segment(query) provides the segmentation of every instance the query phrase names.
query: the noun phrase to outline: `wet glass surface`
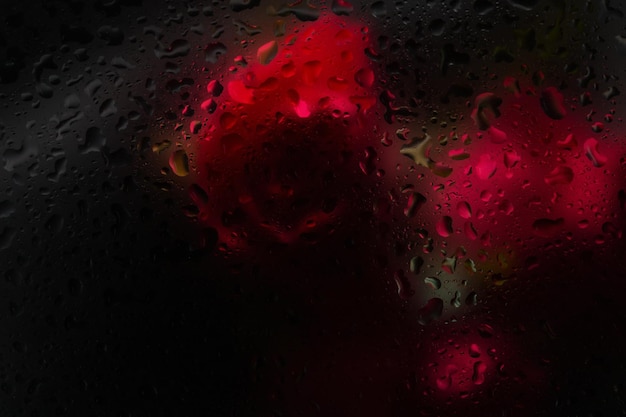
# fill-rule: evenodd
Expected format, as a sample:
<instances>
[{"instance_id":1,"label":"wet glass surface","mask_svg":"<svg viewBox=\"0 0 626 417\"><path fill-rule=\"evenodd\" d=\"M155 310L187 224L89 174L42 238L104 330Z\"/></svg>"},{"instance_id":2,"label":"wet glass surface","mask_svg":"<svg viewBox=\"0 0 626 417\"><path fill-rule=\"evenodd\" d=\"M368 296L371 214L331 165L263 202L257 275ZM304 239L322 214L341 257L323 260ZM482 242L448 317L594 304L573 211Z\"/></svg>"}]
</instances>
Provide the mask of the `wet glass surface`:
<instances>
[{"instance_id":1,"label":"wet glass surface","mask_svg":"<svg viewBox=\"0 0 626 417\"><path fill-rule=\"evenodd\" d=\"M626 129L623 124L623 57L626 52L625 8L619 1L510 0L344 1L287 2L259 0L201 1L69 0L2 4L0 36L0 414L10 416L92 415L97 416L302 416L327 415L398 416L626 416L626 317L622 307L626 272Z\"/></svg>"}]
</instances>

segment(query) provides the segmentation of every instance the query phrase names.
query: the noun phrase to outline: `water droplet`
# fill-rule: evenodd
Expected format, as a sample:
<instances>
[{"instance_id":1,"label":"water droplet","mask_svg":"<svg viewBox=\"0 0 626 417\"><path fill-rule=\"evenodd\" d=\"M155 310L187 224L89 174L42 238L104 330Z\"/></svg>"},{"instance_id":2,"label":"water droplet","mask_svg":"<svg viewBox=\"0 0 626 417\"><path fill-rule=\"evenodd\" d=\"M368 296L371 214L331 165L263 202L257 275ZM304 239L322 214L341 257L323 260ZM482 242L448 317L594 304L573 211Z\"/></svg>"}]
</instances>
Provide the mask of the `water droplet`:
<instances>
[{"instance_id":1,"label":"water droplet","mask_svg":"<svg viewBox=\"0 0 626 417\"><path fill-rule=\"evenodd\" d=\"M220 56L221 56L227 52L227 48L223 43L219 42L213 42L209 43L205 49L205 61L209 62L214 64L218 62Z\"/></svg>"},{"instance_id":2,"label":"water droplet","mask_svg":"<svg viewBox=\"0 0 626 417\"><path fill-rule=\"evenodd\" d=\"M301 21L314 21L318 19L320 15L320 10L307 2L290 2L290 3L283 5L277 10L272 6L269 6L267 9L268 14L272 15L285 16L292 14Z\"/></svg>"},{"instance_id":3,"label":"water droplet","mask_svg":"<svg viewBox=\"0 0 626 417\"><path fill-rule=\"evenodd\" d=\"M462 201L464 202L459 202L457 205L457 212L460 217L464 219L468 219L472 217L472 211L470 206L468 202Z\"/></svg>"},{"instance_id":4,"label":"water droplet","mask_svg":"<svg viewBox=\"0 0 626 417\"><path fill-rule=\"evenodd\" d=\"M188 55L191 49L191 44L187 40L181 39L175 39L170 45L166 46L159 43L157 45L154 49L154 53L157 58L162 59L169 59L174 58L183 57Z\"/></svg>"},{"instance_id":5,"label":"water droplet","mask_svg":"<svg viewBox=\"0 0 626 417\"><path fill-rule=\"evenodd\" d=\"M83 153L86 153L102 151L106 144L106 137L102 133L99 128L95 127L89 127L86 132L84 143L78 146L79 150Z\"/></svg>"},{"instance_id":6,"label":"water droplet","mask_svg":"<svg viewBox=\"0 0 626 417\"><path fill-rule=\"evenodd\" d=\"M275 38L276 37L280 37L285 35L286 31L286 22L282 19L277 19L274 23L273 29Z\"/></svg>"},{"instance_id":7,"label":"water droplet","mask_svg":"<svg viewBox=\"0 0 626 417\"><path fill-rule=\"evenodd\" d=\"M490 136L492 143L499 144L505 143L508 139L507 133L493 126L490 126L487 130Z\"/></svg>"},{"instance_id":8,"label":"water droplet","mask_svg":"<svg viewBox=\"0 0 626 417\"><path fill-rule=\"evenodd\" d=\"M544 178L545 183L549 185L570 184L573 180L574 174L572 169L567 166L562 165L555 168L547 175Z\"/></svg>"},{"instance_id":9,"label":"water droplet","mask_svg":"<svg viewBox=\"0 0 626 417\"><path fill-rule=\"evenodd\" d=\"M197 134L201 129L202 128L202 124L201 122L197 120L192 120L194 121L190 122L190 130L193 134Z\"/></svg>"},{"instance_id":10,"label":"water droplet","mask_svg":"<svg viewBox=\"0 0 626 417\"><path fill-rule=\"evenodd\" d=\"M485 374L487 367L487 365L481 361L477 361L474 365L473 367L473 371L472 380L475 385L482 385L485 381Z\"/></svg>"},{"instance_id":11,"label":"water droplet","mask_svg":"<svg viewBox=\"0 0 626 417\"><path fill-rule=\"evenodd\" d=\"M259 6L260 2L260 0L229 0L229 4L232 10L236 12L242 11L242 10L254 8L254 7Z\"/></svg>"},{"instance_id":12,"label":"water droplet","mask_svg":"<svg viewBox=\"0 0 626 417\"><path fill-rule=\"evenodd\" d=\"M450 302L453 307L458 308L462 305L461 298L461 292L459 291L455 291L455 295L454 296L451 300Z\"/></svg>"},{"instance_id":13,"label":"water droplet","mask_svg":"<svg viewBox=\"0 0 626 417\"><path fill-rule=\"evenodd\" d=\"M274 59L278 52L278 43L275 41L270 41L259 47L257 53L257 58L262 65L267 65Z\"/></svg>"},{"instance_id":14,"label":"water droplet","mask_svg":"<svg viewBox=\"0 0 626 417\"><path fill-rule=\"evenodd\" d=\"M293 61L290 60L290 61L285 64L284 63L281 67L281 75L285 78L290 78L296 75L297 70L295 65Z\"/></svg>"},{"instance_id":15,"label":"water droplet","mask_svg":"<svg viewBox=\"0 0 626 417\"><path fill-rule=\"evenodd\" d=\"M467 259L464 263L465 270L470 274L478 272L477 271L477 270L475 262L471 259ZM475 298L476 294L473 292L468 295L468 299L471 297Z\"/></svg>"},{"instance_id":16,"label":"water droplet","mask_svg":"<svg viewBox=\"0 0 626 417\"><path fill-rule=\"evenodd\" d=\"M506 168L510 170L511 169L515 167L521 160L521 158L520 154L513 150L508 150L504 152L504 163Z\"/></svg>"},{"instance_id":17,"label":"water droplet","mask_svg":"<svg viewBox=\"0 0 626 417\"><path fill-rule=\"evenodd\" d=\"M446 178L452 174L453 170L453 169L444 163L442 162L432 162L430 165L430 169L433 174L440 177L445 178Z\"/></svg>"},{"instance_id":18,"label":"water droplet","mask_svg":"<svg viewBox=\"0 0 626 417\"><path fill-rule=\"evenodd\" d=\"M104 101L100 107L99 112L101 117L107 117L112 115L116 113L117 111L115 100L111 99L108 99Z\"/></svg>"},{"instance_id":19,"label":"water droplet","mask_svg":"<svg viewBox=\"0 0 626 417\"><path fill-rule=\"evenodd\" d=\"M500 116L499 106L502 104L502 99L491 93L482 93L476 97L474 107L471 116L480 130L487 130L491 125L491 120Z\"/></svg>"},{"instance_id":20,"label":"water droplet","mask_svg":"<svg viewBox=\"0 0 626 417\"><path fill-rule=\"evenodd\" d=\"M437 233L442 237L448 237L453 234L452 219L450 216L444 216L437 222L436 227Z\"/></svg>"},{"instance_id":21,"label":"water droplet","mask_svg":"<svg viewBox=\"0 0 626 417\"><path fill-rule=\"evenodd\" d=\"M478 234L474 226L471 222L466 222L464 225L464 232L467 238L471 240L475 240L478 238Z\"/></svg>"},{"instance_id":22,"label":"water droplet","mask_svg":"<svg viewBox=\"0 0 626 417\"><path fill-rule=\"evenodd\" d=\"M494 6L492 2L488 0L475 0L473 6L473 7L477 14L481 15L485 15L491 12L494 8Z\"/></svg>"},{"instance_id":23,"label":"water droplet","mask_svg":"<svg viewBox=\"0 0 626 417\"><path fill-rule=\"evenodd\" d=\"M557 146L561 147L562 148L570 150L576 149L578 145L574 135L570 133L563 140L559 141L557 141Z\"/></svg>"},{"instance_id":24,"label":"water droplet","mask_svg":"<svg viewBox=\"0 0 626 417\"><path fill-rule=\"evenodd\" d=\"M229 130L233 128L236 124L238 120L237 116L230 112L225 112L220 116L219 121L221 128L225 130Z\"/></svg>"},{"instance_id":25,"label":"water droplet","mask_svg":"<svg viewBox=\"0 0 626 417\"><path fill-rule=\"evenodd\" d=\"M354 6L349 2L346 0L333 0L332 4L331 9L335 14L340 15L348 15L354 10Z\"/></svg>"},{"instance_id":26,"label":"water droplet","mask_svg":"<svg viewBox=\"0 0 626 417\"><path fill-rule=\"evenodd\" d=\"M214 97L216 97L220 96L224 89L222 85L219 81L215 80L211 80L207 85L207 92L210 94Z\"/></svg>"},{"instance_id":27,"label":"water droplet","mask_svg":"<svg viewBox=\"0 0 626 417\"><path fill-rule=\"evenodd\" d=\"M415 192L411 192L408 200L407 205L404 210L405 216L410 217L414 217L419 210L427 201L426 197L419 193Z\"/></svg>"},{"instance_id":28,"label":"water droplet","mask_svg":"<svg viewBox=\"0 0 626 417\"><path fill-rule=\"evenodd\" d=\"M480 349L479 345L473 343L473 344L470 345L469 352L469 356L473 358L477 358L480 357L481 353L481 349Z\"/></svg>"},{"instance_id":29,"label":"water droplet","mask_svg":"<svg viewBox=\"0 0 626 417\"><path fill-rule=\"evenodd\" d=\"M564 118L567 113L563 101L563 95L554 87L549 87L542 91L540 100L542 108L547 116L553 119L558 120Z\"/></svg>"},{"instance_id":30,"label":"water droplet","mask_svg":"<svg viewBox=\"0 0 626 417\"><path fill-rule=\"evenodd\" d=\"M453 274L455 271L457 262L457 258L458 257L455 256L451 257L445 257L441 265L442 270L449 274Z\"/></svg>"},{"instance_id":31,"label":"water droplet","mask_svg":"<svg viewBox=\"0 0 626 417\"><path fill-rule=\"evenodd\" d=\"M453 160L458 161L468 159L471 155L463 149L453 149L455 150L451 150L448 152L448 156Z\"/></svg>"},{"instance_id":32,"label":"water droplet","mask_svg":"<svg viewBox=\"0 0 626 417\"><path fill-rule=\"evenodd\" d=\"M424 283L429 286L433 289L435 290L439 290L441 287L441 280L435 277L427 277L424 279Z\"/></svg>"},{"instance_id":33,"label":"water droplet","mask_svg":"<svg viewBox=\"0 0 626 417\"><path fill-rule=\"evenodd\" d=\"M188 175L189 171L188 156L184 150L179 149L172 153L169 159L169 165L173 173L178 176L183 177Z\"/></svg>"},{"instance_id":34,"label":"water droplet","mask_svg":"<svg viewBox=\"0 0 626 417\"><path fill-rule=\"evenodd\" d=\"M363 114L365 113L376 104L376 98L369 96L350 96L349 98L350 102L358 107L360 113Z\"/></svg>"},{"instance_id":35,"label":"water droplet","mask_svg":"<svg viewBox=\"0 0 626 417\"><path fill-rule=\"evenodd\" d=\"M441 317L443 310L444 303L442 299L438 298L432 298L427 302L425 306L421 307L418 311L418 322L423 325L429 324L431 322Z\"/></svg>"},{"instance_id":36,"label":"water droplet","mask_svg":"<svg viewBox=\"0 0 626 417\"><path fill-rule=\"evenodd\" d=\"M465 300L465 304L471 306L476 306L478 302L477 295L476 293L472 291L466 298Z\"/></svg>"},{"instance_id":37,"label":"water droplet","mask_svg":"<svg viewBox=\"0 0 626 417\"><path fill-rule=\"evenodd\" d=\"M437 18L431 21L428 26L428 30L435 36L440 36L444 33L445 27L445 21L442 19Z\"/></svg>"},{"instance_id":38,"label":"water droplet","mask_svg":"<svg viewBox=\"0 0 626 417\"><path fill-rule=\"evenodd\" d=\"M512 203L508 200L503 200L498 206L499 211L507 215L511 215L514 210L514 207Z\"/></svg>"},{"instance_id":39,"label":"water droplet","mask_svg":"<svg viewBox=\"0 0 626 417\"><path fill-rule=\"evenodd\" d=\"M349 84L347 80L343 78L337 76L333 76L328 78L327 82L327 86L331 91L335 91L338 92L347 90L349 88Z\"/></svg>"},{"instance_id":40,"label":"water droplet","mask_svg":"<svg viewBox=\"0 0 626 417\"><path fill-rule=\"evenodd\" d=\"M427 134L423 139L415 138L409 144L403 145L400 151L402 154L408 157L416 163L425 167L430 168L431 164L431 161L428 155L428 153L430 146L431 137Z\"/></svg>"},{"instance_id":41,"label":"water droplet","mask_svg":"<svg viewBox=\"0 0 626 417\"><path fill-rule=\"evenodd\" d=\"M302 78L305 84L312 85L316 83L321 73L322 69L322 63L316 59L312 61L308 61L303 64L302 71Z\"/></svg>"},{"instance_id":42,"label":"water droplet","mask_svg":"<svg viewBox=\"0 0 626 417\"><path fill-rule=\"evenodd\" d=\"M521 93L521 91L519 81L515 78L510 76L506 76L503 82L503 86L508 90L512 92L517 98Z\"/></svg>"},{"instance_id":43,"label":"water droplet","mask_svg":"<svg viewBox=\"0 0 626 417\"><path fill-rule=\"evenodd\" d=\"M584 148L585 154L592 162L595 167L601 167L605 165L607 161L607 157L600 153L599 154L598 148L599 144L597 140L593 138L588 138L584 144Z\"/></svg>"},{"instance_id":44,"label":"water droplet","mask_svg":"<svg viewBox=\"0 0 626 417\"><path fill-rule=\"evenodd\" d=\"M189 189L189 193L190 197L194 203L198 206L202 206L207 204L209 200L208 194L206 192L203 188L196 184L192 184Z\"/></svg>"},{"instance_id":45,"label":"water droplet","mask_svg":"<svg viewBox=\"0 0 626 417\"><path fill-rule=\"evenodd\" d=\"M362 68L356 72L354 78L357 84L365 88L369 88L373 85L375 77L374 78L374 73L371 69L367 68Z\"/></svg>"},{"instance_id":46,"label":"water droplet","mask_svg":"<svg viewBox=\"0 0 626 417\"><path fill-rule=\"evenodd\" d=\"M217 102L213 99L209 99L204 101L201 103L201 109L211 114L217 109Z\"/></svg>"},{"instance_id":47,"label":"water droplet","mask_svg":"<svg viewBox=\"0 0 626 417\"><path fill-rule=\"evenodd\" d=\"M422 266L423 266L424 262L423 258L420 256L414 256L410 261L409 268L410 266L410 271L415 274L419 274Z\"/></svg>"},{"instance_id":48,"label":"water droplet","mask_svg":"<svg viewBox=\"0 0 626 417\"><path fill-rule=\"evenodd\" d=\"M171 146L171 142L167 140L164 140L164 141L153 144L151 148L154 153L160 153L167 149Z\"/></svg>"},{"instance_id":49,"label":"water droplet","mask_svg":"<svg viewBox=\"0 0 626 417\"><path fill-rule=\"evenodd\" d=\"M451 377L447 376L442 376L438 378L436 382L438 389L443 390L447 390L451 387L452 383L452 381Z\"/></svg>"},{"instance_id":50,"label":"water droplet","mask_svg":"<svg viewBox=\"0 0 626 417\"><path fill-rule=\"evenodd\" d=\"M586 106L587 105L592 104L592 98L591 93L587 92L583 92L585 93L582 93L579 100L582 106Z\"/></svg>"},{"instance_id":51,"label":"water droplet","mask_svg":"<svg viewBox=\"0 0 626 417\"><path fill-rule=\"evenodd\" d=\"M65 174L67 167L67 159L63 157L55 161L54 168L53 172L52 172L46 176L50 181L54 182L58 182L61 176Z\"/></svg>"},{"instance_id":52,"label":"water droplet","mask_svg":"<svg viewBox=\"0 0 626 417\"><path fill-rule=\"evenodd\" d=\"M610 88L603 93L604 98L608 100L609 100L620 94L619 88L612 86Z\"/></svg>"},{"instance_id":53,"label":"water droplet","mask_svg":"<svg viewBox=\"0 0 626 417\"><path fill-rule=\"evenodd\" d=\"M370 7L371 12L374 17L379 18L383 17L387 15L387 11L386 6L384 1L375 1Z\"/></svg>"},{"instance_id":54,"label":"water droplet","mask_svg":"<svg viewBox=\"0 0 626 417\"><path fill-rule=\"evenodd\" d=\"M64 107L68 109L76 109L80 107L80 100L77 94L70 94L65 98L64 103Z\"/></svg>"},{"instance_id":55,"label":"water droplet","mask_svg":"<svg viewBox=\"0 0 626 417\"><path fill-rule=\"evenodd\" d=\"M477 330L480 336L484 338L490 338L494 335L495 331L494 329L491 325L484 323L483 323L478 326Z\"/></svg>"},{"instance_id":56,"label":"water droplet","mask_svg":"<svg viewBox=\"0 0 626 417\"><path fill-rule=\"evenodd\" d=\"M604 124L601 122L596 122L592 124L591 128L593 132L598 133L602 132L604 129Z\"/></svg>"},{"instance_id":57,"label":"water droplet","mask_svg":"<svg viewBox=\"0 0 626 417\"><path fill-rule=\"evenodd\" d=\"M239 103L246 104L250 104L254 103L253 89L249 88L240 80L232 80L227 85L227 89L231 99Z\"/></svg>"},{"instance_id":58,"label":"water droplet","mask_svg":"<svg viewBox=\"0 0 626 417\"><path fill-rule=\"evenodd\" d=\"M479 179L485 180L491 178L495 173L497 168L497 164L495 160L493 160L490 154L484 154L480 156L480 160L476 166L476 173Z\"/></svg>"},{"instance_id":59,"label":"water droplet","mask_svg":"<svg viewBox=\"0 0 626 417\"><path fill-rule=\"evenodd\" d=\"M413 296L415 292L411 287L410 283L405 275L403 270L397 270L394 275L394 279L396 283L397 287L398 294L402 300L406 300Z\"/></svg>"},{"instance_id":60,"label":"water droplet","mask_svg":"<svg viewBox=\"0 0 626 417\"><path fill-rule=\"evenodd\" d=\"M53 88L49 85L45 83L41 82L36 85L36 90L39 96L43 98L49 98L53 97L54 93L54 92Z\"/></svg>"}]
</instances>

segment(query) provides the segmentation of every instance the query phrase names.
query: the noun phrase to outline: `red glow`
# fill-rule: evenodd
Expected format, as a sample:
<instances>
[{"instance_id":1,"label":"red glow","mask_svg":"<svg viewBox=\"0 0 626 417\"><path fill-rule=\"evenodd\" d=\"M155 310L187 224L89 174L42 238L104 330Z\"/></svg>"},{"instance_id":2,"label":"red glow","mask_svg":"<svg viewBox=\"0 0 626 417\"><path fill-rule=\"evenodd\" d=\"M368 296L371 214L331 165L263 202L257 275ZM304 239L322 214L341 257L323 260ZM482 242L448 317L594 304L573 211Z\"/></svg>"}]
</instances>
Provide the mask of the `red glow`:
<instances>
[{"instance_id":1,"label":"red glow","mask_svg":"<svg viewBox=\"0 0 626 417\"><path fill-rule=\"evenodd\" d=\"M420 337L427 342L419 343L415 350L420 357L419 366L415 373L419 378L414 387L421 400L421 405L436 407L443 413L455 414L460 407L498 404L503 409L513 408L532 412L541 400L539 393L551 389L545 370L541 368L540 363L533 363L530 359L531 355L523 346L522 340L528 340L536 336L525 333L523 328L513 333L504 333L501 328L479 321L471 317L465 317L463 323L450 323L440 328L430 327ZM516 391L516 396L503 396L498 393Z\"/></svg>"},{"instance_id":2,"label":"red glow","mask_svg":"<svg viewBox=\"0 0 626 417\"><path fill-rule=\"evenodd\" d=\"M526 94L492 92L477 94L471 120L459 122L446 146L441 146L433 140L425 140L402 152L413 157L417 170L432 187L432 191L425 187L421 188L428 202L413 222L431 231L431 235L445 248L467 247L469 258L492 260L504 252L509 259L515 252L518 262L513 267L519 267L526 257L536 255L538 246L575 240L580 248L594 248L610 239L620 238L618 193L622 182L619 177L622 143L607 128L600 133L594 132L593 121L587 121L574 101L555 88L548 87L541 93L534 93L530 88ZM445 132L429 131L430 137L443 137ZM530 81L522 79L514 83L523 87ZM396 158L386 161L387 169L397 162ZM439 171L438 166L449 166L452 172ZM489 268L495 273L501 268ZM419 303L426 303L427 295ZM506 79L505 84L511 84L511 79Z\"/></svg>"}]
</instances>

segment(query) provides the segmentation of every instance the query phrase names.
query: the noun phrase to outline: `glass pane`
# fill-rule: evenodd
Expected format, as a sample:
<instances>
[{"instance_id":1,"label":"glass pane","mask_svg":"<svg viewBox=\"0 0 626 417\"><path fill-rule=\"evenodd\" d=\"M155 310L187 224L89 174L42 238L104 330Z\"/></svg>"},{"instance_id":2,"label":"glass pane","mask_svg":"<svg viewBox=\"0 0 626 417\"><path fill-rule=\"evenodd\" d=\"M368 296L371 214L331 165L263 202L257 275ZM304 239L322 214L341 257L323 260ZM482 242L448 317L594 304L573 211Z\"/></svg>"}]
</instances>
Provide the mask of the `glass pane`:
<instances>
[{"instance_id":1,"label":"glass pane","mask_svg":"<svg viewBox=\"0 0 626 417\"><path fill-rule=\"evenodd\" d=\"M510 0L427 0L414 2L325 0L286 2L267 0L192 1L70 0L3 4L0 31L0 277L2 296L0 366L0 414L12 416L140 416L147 415L286 416L342 415L382 416L553 415L625 416L626 317L621 307L625 287L626 131L623 122L624 6L616 1Z\"/></svg>"}]
</instances>

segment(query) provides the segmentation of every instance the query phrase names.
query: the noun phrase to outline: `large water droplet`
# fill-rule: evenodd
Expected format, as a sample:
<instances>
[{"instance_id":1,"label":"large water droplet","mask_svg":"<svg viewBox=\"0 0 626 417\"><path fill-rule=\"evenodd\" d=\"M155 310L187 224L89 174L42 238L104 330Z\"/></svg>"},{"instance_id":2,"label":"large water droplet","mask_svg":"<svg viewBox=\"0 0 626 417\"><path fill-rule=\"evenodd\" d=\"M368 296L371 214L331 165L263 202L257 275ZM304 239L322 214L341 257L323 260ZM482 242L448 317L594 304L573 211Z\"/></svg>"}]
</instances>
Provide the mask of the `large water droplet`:
<instances>
[{"instance_id":1,"label":"large water droplet","mask_svg":"<svg viewBox=\"0 0 626 417\"><path fill-rule=\"evenodd\" d=\"M452 219L450 216L444 216L437 222L436 227L437 233L442 237L448 237L453 234Z\"/></svg>"},{"instance_id":2,"label":"large water droplet","mask_svg":"<svg viewBox=\"0 0 626 417\"><path fill-rule=\"evenodd\" d=\"M472 211L470 206L468 202L462 201L464 202L459 202L457 205L457 212L461 218L466 219L468 219L472 217Z\"/></svg>"},{"instance_id":3,"label":"large water droplet","mask_svg":"<svg viewBox=\"0 0 626 417\"><path fill-rule=\"evenodd\" d=\"M415 291L411 287L410 283L405 275L403 270L399 270L395 272L394 277L397 287L397 291L400 298L404 300L408 299L414 295Z\"/></svg>"},{"instance_id":4,"label":"large water droplet","mask_svg":"<svg viewBox=\"0 0 626 417\"><path fill-rule=\"evenodd\" d=\"M476 344L475 345L474 343L470 345L469 352L470 357L475 358L476 358L480 357L481 353L481 351L480 347Z\"/></svg>"},{"instance_id":5,"label":"large water droplet","mask_svg":"<svg viewBox=\"0 0 626 417\"><path fill-rule=\"evenodd\" d=\"M477 126L481 130L487 130L491 125L492 119L500 116L499 106L502 104L502 99L491 93L482 93L475 98L475 105L471 115Z\"/></svg>"},{"instance_id":6,"label":"large water droplet","mask_svg":"<svg viewBox=\"0 0 626 417\"><path fill-rule=\"evenodd\" d=\"M607 161L607 157L599 152L598 149L599 144L597 140L593 138L588 138L584 144L584 148L585 154L592 162L595 167L601 167L605 165Z\"/></svg>"},{"instance_id":7,"label":"large water droplet","mask_svg":"<svg viewBox=\"0 0 626 417\"><path fill-rule=\"evenodd\" d=\"M408 217L414 217L419 210L427 201L426 197L421 194L416 192L412 192L409 196L407 203L407 205L404 210L404 214Z\"/></svg>"},{"instance_id":8,"label":"large water droplet","mask_svg":"<svg viewBox=\"0 0 626 417\"><path fill-rule=\"evenodd\" d=\"M441 287L441 280L435 277L427 277L424 279L424 283L429 286L433 289L435 290L439 290Z\"/></svg>"},{"instance_id":9,"label":"large water droplet","mask_svg":"<svg viewBox=\"0 0 626 417\"><path fill-rule=\"evenodd\" d=\"M544 178L545 183L549 185L570 184L573 180L574 174L572 169L567 166L562 165L555 168L547 175Z\"/></svg>"},{"instance_id":10,"label":"large water droplet","mask_svg":"<svg viewBox=\"0 0 626 417\"><path fill-rule=\"evenodd\" d=\"M497 164L495 160L493 160L490 154L484 154L480 156L480 161L476 165L476 173L479 178L485 180L491 178L495 173L497 168Z\"/></svg>"},{"instance_id":11,"label":"large water droplet","mask_svg":"<svg viewBox=\"0 0 626 417\"><path fill-rule=\"evenodd\" d=\"M189 169L188 158L187 154L184 150L180 149L173 152L170 157L169 162L170 167L175 175L182 177L189 175Z\"/></svg>"},{"instance_id":12,"label":"large water droplet","mask_svg":"<svg viewBox=\"0 0 626 417\"><path fill-rule=\"evenodd\" d=\"M462 305L461 298L461 292L459 291L455 291L454 297L452 298L450 302L453 307L458 308Z\"/></svg>"},{"instance_id":13,"label":"large water droplet","mask_svg":"<svg viewBox=\"0 0 626 417\"><path fill-rule=\"evenodd\" d=\"M477 361L474 365L473 367L473 371L472 380L475 385L482 385L485 381L485 373L487 369L487 365L481 361Z\"/></svg>"},{"instance_id":14,"label":"large water droplet","mask_svg":"<svg viewBox=\"0 0 626 417\"><path fill-rule=\"evenodd\" d=\"M267 65L274 59L278 52L278 43L275 41L271 41L259 47L257 53L257 57L259 61L262 65Z\"/></svg>"},{"instance_id":15,"label":"large water droplet","mask_svg":"<svg viewBox=\"0 0 626 417\"><path fill-rule=\"evenodd\" d=\"M429 135L425 135L423 139L415 138L408 144L402 146L400 152L411 159L416 163L422 166L429 168L431 167L432 162L428 155L429 150L430 146L431 137Z\"/></svg>"},{"instance_id":16,"label":"large water droplet","mask_svg":"<svg viewBox=\"0 0 626 417\"><path fill-rule=\"evenodd\" d=\"M212 42L214 43L209 43L205 49L205 61L209 62L214 64L218 62L220 56L226 53L227 50L225 45L220 42Z\"/></svg>"},{"instance_id":17,"label":"large water droplet","mask_svg":"<svg viewBox=\"0 0 626 417\"><path fill-rule=\"evenodd\" d=\"M424 263L423 257L419 256L414 256L410 261L410 270L412 273L419 274Z\"/></svg>"},{"instance_id":18,"label":"large water droplet","mask_svg":"<svg viewBox=\"0 0 626 417\"><path fill-rule=\"evenodd\" d=\"M558 120L564 118L566 114L566 110L563 101L563 95L554 87L547 87L541 94L541 98L540 100L542 108L546 115L553 119Z\"/></svg>"},{"instance_id":19,"label":"large water droplet","mask_svg":"<svg viewBox=\"0 0 626 417\"><path fill-rule=\"evenodd\" d=\"M356 82L362 87L367 88L371 87L374 82L374 73L371 69L367 68L362 68L356 72L354 77Z\"/></svg>"}]
</instances>

